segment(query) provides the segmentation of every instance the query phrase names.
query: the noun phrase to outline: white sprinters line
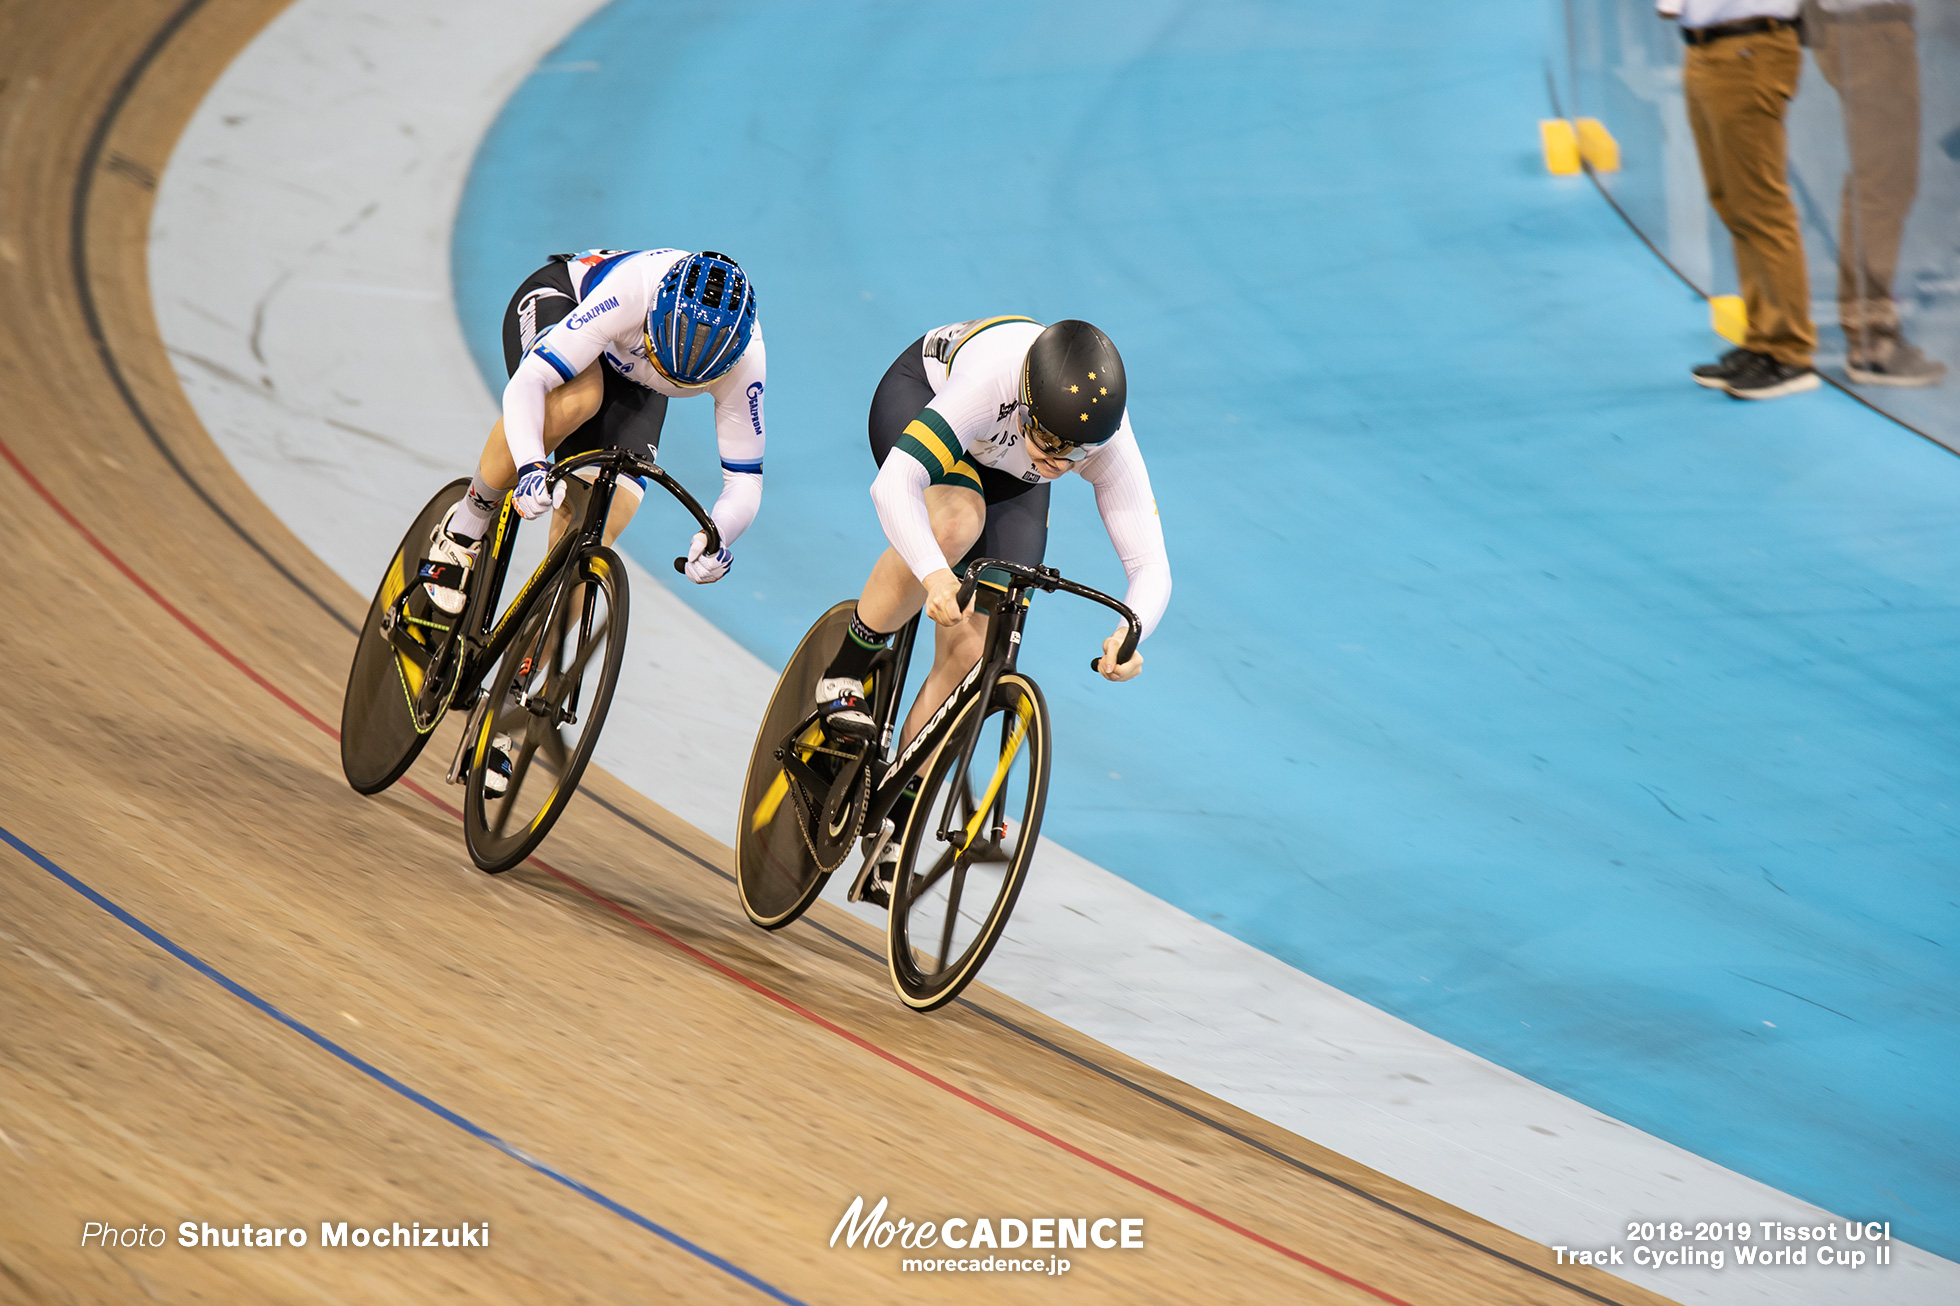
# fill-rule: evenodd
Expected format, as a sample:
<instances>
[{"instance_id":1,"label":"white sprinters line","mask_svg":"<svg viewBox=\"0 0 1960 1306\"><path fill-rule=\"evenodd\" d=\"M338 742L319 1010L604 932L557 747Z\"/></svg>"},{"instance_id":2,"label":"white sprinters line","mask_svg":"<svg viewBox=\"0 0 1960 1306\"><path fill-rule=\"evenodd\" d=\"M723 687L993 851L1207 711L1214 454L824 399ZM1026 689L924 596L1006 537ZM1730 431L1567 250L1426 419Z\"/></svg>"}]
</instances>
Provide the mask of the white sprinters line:
<instances>
[{"instance_id":1,"label":"white sprinters line","mask_svg":"<svg viewBox=\"0 0 1960 1306\"><path fill-rule=\"evenodd\" d=\"M197 110L163 178L153 221L150 268L158 322L187 395L219 446L268 505L338 573L364 594L406 521L441 480L467 471L496 412L459 332L450 284L450 230L474 152L510 93L600 0L297 0L240 55ZM986 982L1167 1073L1458 1206L1547 1244L1604 1246L1633 1218L1751 1217L1817 1224L1826 1213L1615 1121L1372 1008L1158 900L1046 840L1043 858L986 973ZM629 561L634 597L629 657L598 759L621 778L712 836L727 842L750 741L775 675ZM1811 1271L1623 1272L1641 1285L1690 1303L1847 1303L1872 1300L1873 1280ZM1897 1304L1960 1301L1960 1266L1901 1245L1882 1297Z\"/></svg>"}]
</instances>

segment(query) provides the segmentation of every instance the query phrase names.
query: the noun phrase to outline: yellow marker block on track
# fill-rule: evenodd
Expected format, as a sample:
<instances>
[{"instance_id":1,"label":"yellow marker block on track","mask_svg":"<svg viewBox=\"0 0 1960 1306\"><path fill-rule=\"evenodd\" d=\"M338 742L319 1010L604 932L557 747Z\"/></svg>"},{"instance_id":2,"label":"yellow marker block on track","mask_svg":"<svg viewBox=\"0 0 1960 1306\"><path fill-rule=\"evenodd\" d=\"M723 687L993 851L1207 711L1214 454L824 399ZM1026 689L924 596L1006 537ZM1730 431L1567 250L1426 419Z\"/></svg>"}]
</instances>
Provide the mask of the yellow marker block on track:
<instances>
[{"instance_id":1,"label":"yellow marker block on track","mask_svg":"<svg viewBox=\"0 0 1960 1306\"><path fill-rule=\"evenodd\" d=\"M1580 172L1580 157L1578 143L1572 124L1564 119L1540 120L1541 141L1547 170L1555 175L1572 175Z\"/></svg>"},{"instance_id":2,"label":"yellow marker block on track","mask_svg":"<svg viewBox=\"0 0 1960 1306\"><path fill-rule=\"evenodd\" d=\"M1620 151L1616 140L1598 119L1581 117L1575 123L1578 153L1595 172L1607 173L1619 171L1620 166Z\"/></svg>"},{"instance_id":3,"label":"yellow marker block on track","mask_svg":"<svg viewBox=\"0 0 1960 1306\"><path fill-rule=\"evenodd\" d=\"M1741 297L1732 295L1714 296L1709 300L1711 327L1717 335L1736 345L1742 345L1747 333L1747 318L1745 304Z\"/></svg>"}]
</instances>

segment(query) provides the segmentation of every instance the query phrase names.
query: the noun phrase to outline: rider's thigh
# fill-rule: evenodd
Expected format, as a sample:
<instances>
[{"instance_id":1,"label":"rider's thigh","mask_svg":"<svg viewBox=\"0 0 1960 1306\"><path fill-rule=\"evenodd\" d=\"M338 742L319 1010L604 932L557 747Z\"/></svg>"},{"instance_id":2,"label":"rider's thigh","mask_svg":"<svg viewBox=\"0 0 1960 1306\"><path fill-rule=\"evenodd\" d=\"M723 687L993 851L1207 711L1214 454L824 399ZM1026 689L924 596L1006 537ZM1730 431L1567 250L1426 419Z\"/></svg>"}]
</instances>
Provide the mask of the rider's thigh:
<instances>
[{"instance_id":1,"label":"rider's thigh","mask_svg":"<svg viewBox=\"0 0 1960 1306\"><path fill-rule=\"evenodd\" d=\"M943 484L926 487L925 502L941 552L949 559L961 558L979 537L987 521L987 506L983 496L963 486Z\"/></svg>"},{"instance_id":2,"label":"rider's thigh","mask_svg":"<svg viewBox=\"0 0 1960 1306\"><path fill-rule=\"evenodd\" d=\"M556 388L547 394L544 430L544 444L547 451L551 451L598 413L604 393L603 367L597 360L571 381Z\"/></svg>"}]
</instances>

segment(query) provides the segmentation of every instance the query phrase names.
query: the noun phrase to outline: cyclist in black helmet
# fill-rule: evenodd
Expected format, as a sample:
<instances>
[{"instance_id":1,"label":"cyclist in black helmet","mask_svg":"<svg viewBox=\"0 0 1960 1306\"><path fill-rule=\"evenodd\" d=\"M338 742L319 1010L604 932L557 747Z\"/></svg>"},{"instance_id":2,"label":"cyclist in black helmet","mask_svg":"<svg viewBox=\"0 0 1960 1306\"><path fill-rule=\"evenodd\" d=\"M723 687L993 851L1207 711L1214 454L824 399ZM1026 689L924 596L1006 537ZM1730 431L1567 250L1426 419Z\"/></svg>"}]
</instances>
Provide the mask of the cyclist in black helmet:
<instances>
[{"instance_id":1,"label":"cyclist in black helmet","mask_svg":"<svg viewBox=\"0 0 1960 1306\"><path fill-rule=\"evenodd\" d=\"M863 679L875 654L921 607L938 626L933 667L905 723L901 747L974 664L984 647L985 626L957 606L958 579L972 558L991 557L1032 565L1042 562L1046 546L1050 481L1075 471L1094 486L1097 506L1129 579L1126 603L1138 615L1146 639L1165 611L1171 588L1170 569L1148 474L1128 419L1123 361L1109 337L1088 322L1067 320L1045 327L1029 318L1008 316L977 319L934 329L899 355L875 391L868 420L872 451L881 468L870 491L891 547L879 558L863 590L853 622L815 693L828 730L843 738L867 738L874 728L864 698ZM1120 626L1105 642L1101 675L1118 682L1134 678L1142 668L1141 652L1119 666L1114 659L1127 627Z\"/></svg>"}]
</instances>

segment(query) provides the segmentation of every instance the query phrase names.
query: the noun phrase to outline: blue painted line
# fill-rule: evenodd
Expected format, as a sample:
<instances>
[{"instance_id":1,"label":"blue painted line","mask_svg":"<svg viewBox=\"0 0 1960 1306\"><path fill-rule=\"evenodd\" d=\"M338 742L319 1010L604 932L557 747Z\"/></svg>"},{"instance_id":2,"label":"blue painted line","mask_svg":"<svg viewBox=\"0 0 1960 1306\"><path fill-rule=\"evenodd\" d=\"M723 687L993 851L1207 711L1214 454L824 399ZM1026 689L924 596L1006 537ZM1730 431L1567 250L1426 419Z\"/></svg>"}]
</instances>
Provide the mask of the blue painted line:
<instances>
[{"instance_id":1,"label":"blue painted line","mask_svg":"<svg viewBox=\"0 0 1960 1306\"><path fill-rule=\"evenodd\" d=\"M253 1007L384 1086L502 1153L787 1306L806 1306L802 1302L742 1268L518 1148L383 1071L265 1000L178 944L46 857L6 828L0 826L0 839L45 871L160 948Z\"/></svg>"}]
</instances>

